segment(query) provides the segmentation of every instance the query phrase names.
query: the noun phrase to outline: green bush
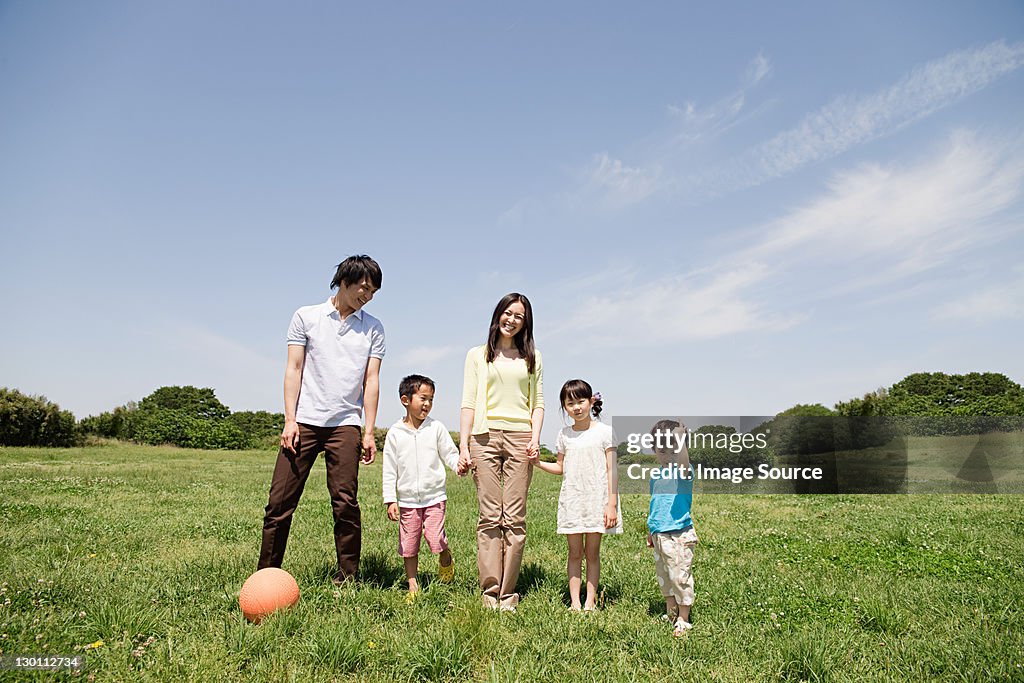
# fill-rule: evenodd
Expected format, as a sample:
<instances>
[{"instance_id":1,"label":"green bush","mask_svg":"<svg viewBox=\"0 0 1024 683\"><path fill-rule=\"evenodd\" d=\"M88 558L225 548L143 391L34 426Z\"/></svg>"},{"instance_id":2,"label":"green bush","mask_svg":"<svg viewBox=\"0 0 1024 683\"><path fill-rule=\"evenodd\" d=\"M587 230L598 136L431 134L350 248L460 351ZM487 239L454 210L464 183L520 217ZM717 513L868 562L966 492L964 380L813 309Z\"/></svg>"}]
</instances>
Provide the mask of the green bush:
<instances>
[{"instance_id":1,"label":"green bush","mask_svg":"<svg viewBox=\"0 0 1024 683\"><path fill-rule=\"evenodd\" d=\"M144 410L140 409L132 416L129 429L132 441L153 445L169 444L187 448L212 449L243 449L249 447L250 442L246 435L235 425L226 420L198 418L181 410Z\"/></svg>"},{"instance_id":2,"label":"green bush","mask_svg":"<svg viewBox=\"0 0 1024 683\"><path fill-rule=\"evenodd\" d=\"M271 413L267 411L241 411L231 413L226 420L238 428L246 437L249 448L275 448L279 446L281 433L283 429L285 420L283 413Z\"/></svg>"},{"instance_id":3,"label":"green bush","mask_svg":"<svg viewBox=\"0 0 1024 683\"><path fill-rule=\"evenodd\" d=\"M706 425L695 430L689 436L689 454L691 463L709 467L755 467L770 460L766 451L755 446L744 448L736 439L737 430L733 426L719 425Z\"/></svg>"},{"instance_id":4,"label":"green bush","mask_svg":"<svg viewBox=\"0 0 1024 683\"><path fill-rule=\"evenodd\" d=\"M199 419L193 421L186 430L184 446L192 448L207 449L243 449L250 448L253 444L250 437L233 424L226 420Z\"/></svg>"},{"instance_id":5,"label":"green bush","mask_svg":"<svg viewBox=\"0 0 1024 683\"><path fill-rule=\"evenodd\" d=\"M770 432L769 442L774 455L801 455L834 452L836 444L834 412L820 404L798 404L778 414L769 424Z\"/></svg>"},{"instance_id":6,"label":"green bush","mask_svg":"<svg viewBox=\"0 0 1024 683\"><path fill-rule=\"evenodd\" d=\"M210 388L168 386L160 388L141 400L135 409L117 409L112 413L99 416L88 426L97 430L104 429L113 434L97 433L118 438L126 438L139 443L154 445L166 444L189 448L208 449L243 449L252 447L254 440L239 424L253 424L265 419L257 414L244 415L232 422L229 408L220 402Z\"/></svg>"},{"instance_id":7,"label":"green bush","mask_svg":"<svg viewBox=\"0 0 1024 683\"><path fill-rule=\"evenodd\" d=\"M834 418L835 424L835 444L836 450L844 451L861 450L884 445L903 432L893 418L876 415L861 415L859 416L838 416Z\"/></svg>"},{"instance_id":8,"label":"green bush","mask_svg":"<svg viewBox=\"0 0 1024 683\"><path fill-rule=\"evenodd\" d=\"M915 373L894 384L888 394L887 414L900 415L964 415L1015 416L1024 415L1024 388L1000 373L974 373L951 375L944 373Z\"/></svg>"},{"instance_id":9,"label":"green bush","mask_svg":"<svg viewBox=\"0 0 1024 683\"><path fill-rule=\"evenodd\" d=\"M937 372L933 373L915 373L907 376L888 389L879 389L860 398L836 404L836 413L853 417L889 417L887 431L915 436L960 435L979 434L994 431L1021 431L1024 427L1024 388L1001 373L982 373L976 372L959 375ZM873 429L874 433L867 441L874 442L886 437L886 433ZM878 426L880 422L866 421L863 423Z\"/></svg>"},{"instance_id":10,"label":"green bush","mask_svg":"<svg viewBox=\"0 0 1024 683\"><path fill-rule=\"evenodd\" d=\"M42 446L67 447L75 445L80 441L75 419L71 412L61 410L58 405L41 396L30 396L13 389L0 388L0 445L11 446Z\"/></svg>"},{"instance_id":11,"label":"green bush","mask_svg":"<svg viewBox=\"0 0 1024 683\"><path fill-rule=\"evenodd\" d=\"M259 439L265 437L279 437L283 429L285 420L283 413L271 413L267 411L241 411L231 413L226 419L249 436Z\"/></svg>"},{"instance_id":12,"label":"green bush","mask_svg":"<svg viewBox=\"0 0 1024 683\"><path fill-rule=\"evenodd\" d=\"M212 388L197 388L193 386L166 386L160 388L141 400L138 407L142 411L155 410L176 410L200 419L218 420L227 418L230 414L230 409L218 400Z\"/></svg>"},{"instance_id":13,"label":"green bush","mask_svg":"<svg viewBox=\"0 0 1024 683\"><path fill-rule=\"evenodd\" d=\"M83 434L99 436L108 438L125 440L129 439L129 421L135 408L133 404L118 407L111 411L104 412L99 415L83 418L79 423L79 429Z\"/></svg>"},{"instance_id":14,"label":"green bush","mask_svg":"<svg viewBox=\"0 0 1024 683\"><path fill-rule=\"evenodd\" d=\"M283 414L264 411L242 411L233 413L217 399L212 389L204 388L171 386L159 388L137 404L131 403L97 415L84 418L79 424L80 431L85 434L155 445L164 444L203 449L238 449L276 447L284 422Z\"/></svg>"},{"instance_id":15,"label":"green bush","mask_svg":"<svg viewBox=\"0 0 1024 683\"><path fill-rule=\"evenodd\" d=\"M920 416L896 415L888 418L896 431L909 436L952 436L975 435L991 432L1015 432L1024 431L1024 416L1000 416L996 415L980 416L956 415L924 415Z\"/></svg>"}]
</instances>

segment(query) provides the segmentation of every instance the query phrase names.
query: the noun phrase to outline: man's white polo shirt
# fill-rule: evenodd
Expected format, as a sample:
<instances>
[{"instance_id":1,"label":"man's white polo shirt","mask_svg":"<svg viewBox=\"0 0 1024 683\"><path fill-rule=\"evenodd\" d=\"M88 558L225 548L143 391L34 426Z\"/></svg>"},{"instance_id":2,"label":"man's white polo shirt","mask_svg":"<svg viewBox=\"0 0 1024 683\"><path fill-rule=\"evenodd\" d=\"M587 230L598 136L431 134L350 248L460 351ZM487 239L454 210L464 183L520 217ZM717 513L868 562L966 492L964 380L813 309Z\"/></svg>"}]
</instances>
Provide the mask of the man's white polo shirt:
<instances>
[{"instance_id":1,"label":"man's white polo shirt","mask_svg":"<svg viewBox=\"0 0 1024 683\"><path fill-rule=\"evenodd\" d=\"M361 425L364 380L367 362L370 357L383 359L385 352L384 328L379 320L360 309L343 320L329 298L326 303L302 307L295 312L289 327L287 344L305 346L305 356L296 415L297 422L315 426Z\"/></svg>"}]
</instances>

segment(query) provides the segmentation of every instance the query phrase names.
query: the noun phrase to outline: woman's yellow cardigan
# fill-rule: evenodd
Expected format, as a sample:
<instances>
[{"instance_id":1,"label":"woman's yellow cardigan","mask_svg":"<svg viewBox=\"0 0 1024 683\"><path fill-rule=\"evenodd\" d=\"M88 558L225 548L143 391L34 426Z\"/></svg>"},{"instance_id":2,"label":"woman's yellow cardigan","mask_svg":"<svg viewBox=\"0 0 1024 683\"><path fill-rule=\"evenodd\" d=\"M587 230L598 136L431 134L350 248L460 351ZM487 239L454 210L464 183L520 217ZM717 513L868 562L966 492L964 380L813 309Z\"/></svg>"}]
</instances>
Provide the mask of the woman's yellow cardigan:
<instances>
[{"instance_id":1,"label":"woman's yellow cardigan","mask_svg":"<svg viewBox=\"0 0 1024 683\"><path fill-rule=\"evenodd\" d=\"M488 376L486 356L486 344L470 349L466 355L462 407L476 410L471 434L483 434L488 432L487 400L488 390ZM529 374L528 405L528 418L532 416L533 410L544 407L543 394L543 369L541 353L536 350L534 372Z\"/></svg>"}]
</instances>

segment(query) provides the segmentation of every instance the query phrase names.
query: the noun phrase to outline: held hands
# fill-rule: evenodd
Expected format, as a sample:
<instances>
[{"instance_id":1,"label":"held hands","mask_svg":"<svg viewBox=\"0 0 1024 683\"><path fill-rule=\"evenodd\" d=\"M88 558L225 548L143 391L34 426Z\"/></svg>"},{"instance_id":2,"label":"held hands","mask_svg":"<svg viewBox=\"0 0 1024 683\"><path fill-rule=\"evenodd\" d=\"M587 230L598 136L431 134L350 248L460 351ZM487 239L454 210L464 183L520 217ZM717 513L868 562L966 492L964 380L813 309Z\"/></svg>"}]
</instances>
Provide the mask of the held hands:
<instances>
[{"instance_id":1,"label":"held hands","mask_svg":"<svg viewBox=\"0 0 1024 683\"><path fill-rule=\"evenodd\" d=\"M464 476L473 468L471 457L468 448L462 447L464 448L460 448L460 455L458 463L457 472L458 476Z\"/></svg>"},{"instance_id":2,"label":"held hands","mask_svg":"<svg viewBox=\"0 0 1024 683\"><path fill-rule=\"evenodd\" d=\"M527 448L527 456L532 462L536 462L539 457L540 451L539 445L539 441L535 438L531 438L531 439Z\"/></svg>"},{"instance_id":3,"label":"held hands","mask_svg":"<svg viewBox=\"0 0 1024 683\"><path fill-rule=\"evenodd\" d=\"M372 429L368 431L362 436L362 455L360 459L363 464L368 465L374 463L376 452L376 446Z\"/></svg>"},{"instance_id":4,"label":"held hands","mask_svg":"<svg viewBox=\"0 0 1024 683\"><path fill-rule=\"evenodd\" d=\"M397 522L400 516L399 506L398 506L397 502L392 502L387 504L387 515L390 520Z\"/></svg>"},{"instance_id":5,"label":"held hands","mask_svg":"<svg viewBox=\"0 0 1024 683\"><path fill-rule=\"evenodd\" d=\"M606 528L612 528L616 526L618 522L618 513L617 506L615 501L610 501L606 506L604 512L604 523Z\"/></svg>"}]
</instances>

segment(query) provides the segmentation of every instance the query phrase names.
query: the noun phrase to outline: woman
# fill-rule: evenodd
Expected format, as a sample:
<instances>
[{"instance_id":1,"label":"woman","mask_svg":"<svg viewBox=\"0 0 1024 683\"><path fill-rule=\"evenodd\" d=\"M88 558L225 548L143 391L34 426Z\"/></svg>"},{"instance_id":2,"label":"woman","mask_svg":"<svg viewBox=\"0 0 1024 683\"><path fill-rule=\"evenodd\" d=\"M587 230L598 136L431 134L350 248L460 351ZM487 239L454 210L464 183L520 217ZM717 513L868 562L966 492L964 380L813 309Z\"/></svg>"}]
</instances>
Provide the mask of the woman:
<instances>
[{"instance_id":1,"label":"woman","mask_svg":"<svg viewBox=\"0 0 1024 683\"><path fill-rule=\"evenodd\" d=\"M499 301L493 312L486 344L469 350L466 359L460 430L460 471L473 467L478 496L479 516L477 538L479 575L483 605L514 612L520 597L515 591L525 542L527 494L532 474L531 455L539 454L539 442L544 413L541 354L534 347L532 306L523 294L509 293Z\"/></svg>"}]
</instances>

